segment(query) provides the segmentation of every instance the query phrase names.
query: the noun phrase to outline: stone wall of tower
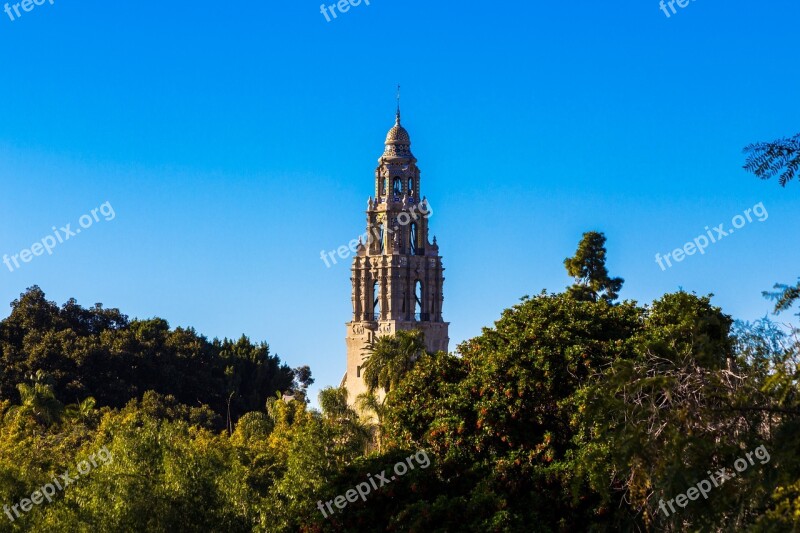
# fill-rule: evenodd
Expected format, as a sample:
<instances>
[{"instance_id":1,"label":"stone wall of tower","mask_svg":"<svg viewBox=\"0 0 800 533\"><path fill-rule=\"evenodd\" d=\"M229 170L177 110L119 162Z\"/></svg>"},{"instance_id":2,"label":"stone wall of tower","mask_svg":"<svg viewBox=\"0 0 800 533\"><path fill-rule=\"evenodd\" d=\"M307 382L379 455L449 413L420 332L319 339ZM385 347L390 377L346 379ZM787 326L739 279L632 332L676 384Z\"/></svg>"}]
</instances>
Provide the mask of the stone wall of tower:
<instances>
[{"instance_id":1,"label":"stone wall of tower","mask_svg":"<svg viewBox=\"0 0 800 533\"><path fill-rule=\"evenodd\" d=\"M342 383L348 390L348 401L353 405L358 395L368 391L363 379L362 368L368 355L367 349L376 337L390 335L402 330L420 329L424 332L427 351L431 352L442 351L448 351L449 342L448 329L449 323L422 324L394 321L382 321L379 323L367 324L360 322L352 322L347 324L347 334L346 338L347 352L347 367L345 376Z\"/></svg>"},{"instance_id":2,"label":"stone wall of tower","mask_svg":"<svg viewBox=\"0 0 800 533\"><path fill-rule=\"evenodd\" d=\"M428 351L447 351L449 347L448 324L442 318L444 271L436 240L429 241L428 225L432 208L420 192L420 172L410 148L410 136L401 125L398 112L396 124L388 133L384 153L379 159L375 175L375 198L370 197L366 212L366 222L369 239L358 248L351 270L353 317L346 326L347 368L342 384L347 388L350 403L354 403L357 395L367 391L362 374L363 365L368 357L368 349L376 338L403 330L422 329Z\"/></svg>"}]
</instances>

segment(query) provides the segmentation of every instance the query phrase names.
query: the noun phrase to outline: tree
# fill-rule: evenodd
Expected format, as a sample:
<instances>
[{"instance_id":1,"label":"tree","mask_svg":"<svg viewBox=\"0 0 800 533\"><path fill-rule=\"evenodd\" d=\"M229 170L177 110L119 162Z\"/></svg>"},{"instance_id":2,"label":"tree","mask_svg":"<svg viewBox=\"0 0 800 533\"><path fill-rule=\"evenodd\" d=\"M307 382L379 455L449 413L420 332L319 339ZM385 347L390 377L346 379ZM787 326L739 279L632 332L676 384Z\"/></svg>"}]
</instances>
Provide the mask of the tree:
<instances>
[{"instance_id":1,"label":"tree","mask_svg":"<svg viewBox=\"0 0 800 533\"><path fill-rule=\"evenodd\" d=\"M676 514L665 516L659 510L660 504L707 476L706 471L731 466L745 447L749 451L759 444L758 433L763 414L747 409L757 397L757 388L748 383L745 360L733 362L734 350L730 329L732 320L711 304L709 298L680 292L666 295L647 310L643 329L632 337L631 342L635 357L616 360L577 394L578 414L575 423L583 442L578 451L578 473L584 475L610 506L627 504L652 527L659 531L711 530L724 525L726 530L738 530L742 519L752 512L753 497L745 498L748 490L732 490L736 485L729 485L711 500L701 502Z\"/></svg>"},{"instance_id":2,"label":"tree","mask_svg":"<svg viewBox=\"0 0 800 533\"><path fill-rule=\"evenodd\" d=\"M267 440L268 446L272 452L276 465L269 474L269 479L262 481L263 486L269 483L267 497L260 513L261 526L256 531L319 531L319 529L306 527L313 521L322 517L315 503L323 496L319 493L330 480L364 453L365 434L356 414L347 404L347 393L342 389L325 389L320 395L319 400L324 412L309 409L305 401L275 399L269 403L270 414L276 425Z\"/></svg>"},{"instance_id":3,"label":"tree","mask_svg":"<svg viewBox=\"0 0 800 533\"><path fill-rule=\"evenodd\" d=\"M627 341L640 326L642 311L632 303L610 304L606 301L579 300L567 295L550 295L542 293L505 311L493 327L459 346L460 357L443 354L426 357L415 367L388 398L387 441L397 441L404 447L430 450L440 463L448 483L439 506L446 505L449 516L470 516L472 530L509 531L585 531L590 524L606 524L615 510L598 505L599 497L584 486L576 503L569 493L574 470L571 420L577 415L572 396L602 368L621 357L630 357Z\"/></svg>"},{"instance_id":4,"label":"tree","mask_svg":"<svg viewBox=\"0 0 800 533\"><path fill-rule=\"evenodd\" d=\"M0 398L18 402L20 390L16 386L41 370L53 379L50 384L55 397L72 401L93 397L98 407L120 408L149 391L172 396L185 405L206 404L219 415L221 430L227 419L229 428L245 413L262 409L267 398L277 391L285 392L295 386L301 394L313 381L308 367L301 367L294 371L271 354L266 343L253 343L245 335L236 340L209 340L190 328L170 328L168 321L158 318L130 321L116 309L106 309L100 303L85 309L71 299L60 308L54 302L48 301L40 287L33 286L13 302L10 316L0 322Z\"/></svg>"},{"instance_id":5,"label":"tree","mask_svg":"<svg viewBox=\"0 0 800 533\"><path fill-rule=\"evenodd\" d=\"M424 334L418 330L411 331L398 331L395 335L379 337L368 350L368 358L363 368L364 374L364 380L371 392L381 388L387 393L394 389L406 373L410 371L417 359L425 353Z\"/></svg>"},{"instance_id":6,"label":"tree","mask_svg":"<svg viewBox=\"0 0 800 533\"><path fill-rule=\"evenodd\" d=\"M777 291L766 291L762 292L764 297L775 302L774 313L778 314L791 308L800 298L800 279L797 284L793 286L779 283L774 285L773 288ZM798 316L800 316L800 312L798 312Z\"/></svg>"},{"instance_id":7,"label":"tree","mask_svg":"<svg viewBox=\"0 0 800 533\"><path fill-rule=\"evenodd\" d=\"M372 413L373 417L364 416L368 419L368 426L371 432L374 436L378 452L383 452L383 437L385 432L384 423L387 410L386 401L386 397L381 397L373 391L368 391L357 396L356 400L356 404L361 412L365 414Z\"/></svg>"},{"instance_id":8,"label":"tree","mask_svg":"<svg viewBox=\"0 0 800 533\"><path fill-rule=\"evenodd\" d=\"M411 331L398 331L395 335L379 337L368 350L368 358L363 368L364 372L364 379L369 391L356 397L356 402L363 413L370 413L374 415L372 427L375 435L378 451L382 451L383 447L384 421L386 410L386 399L390 392L394 390L405 376L409 373L419 358L425 353L424 334L418 330Z\"/></svg>"},{"instance_id":9,"label":"tree","mask_svg":"<svg viewBox=\"0 0 800 533\"><path fill-rule=\"evenodd\" d=\"M292 370L294 378L290 391L297 400L307 401L307 394L308 388L316 381L312 377L312 373L309 365L305 365Z\"/></svg>"},{"instance_id":10,"label":"tree","mask_svg":"<svg viewBox=\"0 0 800 533\"><path fill-rule=\"evenodd\" d=\"M252 507L261 503L261 498L242 482L248 472L241 461L244 454L234 449L228 436L190 425L184 421L163 419L134 401L122 410L104 418L96 435L96 440L85 445L72 465L104 446L109 450L111 461L98 463L89 473L80 477L80 482L65 489L59 499L41 509L43 515L34 530L73 531L225 531L246 533L253 530L255 516Z\"/></svg>"},{"instance_id":11,"label":"tree","mask_svg":"<svg viewBox=\"0 0 800 533\"><path fill-rule=\"evenodd\" d=\"M781 173L779 179L779 183L783 188L788 181L792 180L800 169L800 133L793 137L780 139L770 142L758 142L749 145L743 149L747 156L743 169L754 174L761 179L769 179ZM800 280L796 285L776 284L772 287L778 292L763 291L763 295L767 298L776 302L774 311L776 314L789 309L800 299Z\"/></svg>"},{"instance_id":12,"label":"tree","mask_svg":"<svg viewBox=\"0 0 800 533\"><path fill-rule=\"evenodd\" d=\"M779 183L783 188L788 181L792 180L800 169L800 133L790 138L783 138L769 142L759 142L748 145L743 150L748 155L743 169L754 174L761 179L770 179L780 173Z\"/></svg>"},{"instance_id":13,"label":"tree","mask_svg":"<svg viewBox=\"0 0 800 533\"><path fill-rule=\"evenodd\" d=\"M35 375L30 377L32 383L28 384L22 383L18 385L20 397L21 405L17 408L20 413L30 415L39 423L43 425L48 426L60 421L61 417L64 412L64 407L62 403L58 401L53 391L52 379L46 374L40 370Z\"/></svg>"},{"instance_id":14,"label":"tree","mask_svg":"<svg viewBox=\"0 0 800 533\"><path fill-rule=\"evenodd\" d=\"M320 391L318 398L324 419L335 430L334 444L341 447L342 453L346 452L354 454L357 452L362 453L367 449L370 439L370 427L360 419L358 412L347 403L348 393L347 389L343 387L337 388L328 387Z\"/></svg>"},{"instance_id":15,"label":"tree","mask_svg":"<svg viewBox=\"0 0 800 533\"><path fill-rule=\"evenodd\" d=\"M600 298L610 303L618 298L618 294L624 282L623 278L610 278L606 266L606 251L605 246L606 238L602 232L588 232L583 234L583 237L574 256L563 261L569 275L575 278L575 284L568 289L568 293L578 300L596 301Z\"/></svg>"},{"instance_id":16,"label":"tree","mask_svg":"<svg viewBox=\"0 0 800 533\"><path fill-rule=\"evenodd\" d=\"M96 402L94 398L89 397L75 404L66 405L64 412L65 417L77 422L81 422L91 420L95 414L95 406Z\"/></svg>"}]
</instances>

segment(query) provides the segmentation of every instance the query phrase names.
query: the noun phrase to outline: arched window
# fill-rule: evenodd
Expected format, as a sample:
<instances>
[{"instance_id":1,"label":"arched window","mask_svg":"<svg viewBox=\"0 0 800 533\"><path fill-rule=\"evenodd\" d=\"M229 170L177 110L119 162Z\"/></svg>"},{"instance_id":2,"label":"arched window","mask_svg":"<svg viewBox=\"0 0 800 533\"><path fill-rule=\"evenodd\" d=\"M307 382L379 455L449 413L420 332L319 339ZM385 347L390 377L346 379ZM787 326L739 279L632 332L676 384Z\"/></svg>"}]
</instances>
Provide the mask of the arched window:
<instances>
[{"instance_id":1,"label":"arched window","mask_svg":"<svg viewBox=\"0 0 800 533\"><path fill-rule=\"evenodd\" d=\"M414 189L414 180L413 178L409 178L408 181L408 187L409 194L410 196Z\"/></svg>"},{"instance_id":2,"label":"arched window","mask_svg":"<svg viewBox=\"0 0 800 533\"><path fill-rule=\"evenodd\" d=\"M373 320L380 320L381 316L381 307L380 303L381 297L381 289L380 282L376 281L373 286Z\"/></svg>"},{"instance_id":3,"label":"arched window","mask_svg":"<svg viewBox=\"0 0 800 533\"><path fill-rule=\"evenodd\" d=\"M411 255L417 255L417 227L416 223L411 223L410 227L409 236L409 250Z\"/></svg>"},{"instance_id":4,"label":"arched window","mask_svg":"<svg viewBox=\"0 0 800 533\"><path fill-rule=\"evenodd\" d=\"M424 320L425 316L423 313L423 289L422 284L420 280L416 280L414 294L415 292L415 309L414 311L416 320Z\"/></svg>"},{"instance_id":5,"label":"arched window","mask_svg":"<svg viewBox=\"0 0 800 533\"><path fill-rule=\"evenodd\" d=\"M381 254L385 251L385 245L386 225L386 221L383 221L379 227L379 248Z\"/></svg>"},{"instance_id":6,"label":"arched window","mask_svg":"<svg viewBox=\"0 0 800 533\"><path fill-rule=\"evenodd\" d=\"M397 177L395 177L393 187L395 197L396 196L401 196L402 194L402 182L401 178Z\"/></svg>"},{"instance_id":7,"label":"arched window","mask_svg":"<svg viewBox=\"0 0 800 533\"><path fill-rule=\"evenodd\" d=\"M380 181L380 188L379 195L382 196L386 195L388 184L388 178L385 178Z\"/></svg>"}]
</instances>

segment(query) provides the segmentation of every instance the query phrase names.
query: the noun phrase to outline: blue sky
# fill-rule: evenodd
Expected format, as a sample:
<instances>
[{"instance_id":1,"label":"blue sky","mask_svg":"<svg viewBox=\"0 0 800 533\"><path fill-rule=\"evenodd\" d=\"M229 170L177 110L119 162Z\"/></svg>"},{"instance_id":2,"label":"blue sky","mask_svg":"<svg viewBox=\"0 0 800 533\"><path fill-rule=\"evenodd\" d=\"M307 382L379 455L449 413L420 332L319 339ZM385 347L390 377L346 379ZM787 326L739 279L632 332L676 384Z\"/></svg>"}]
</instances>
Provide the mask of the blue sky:
<instances>
[{"instance_id":1,"label":"blue sky","mask_svg":"<svg viewBox=\"0 0 800 533\"><path fill-rule=\"evenodd\" d=\"M384 137L393 122L395 84L403 85L403 114L422 173L422 190L435 209L431 224L446 264L445 318L451 322L451 348L488 326L522 296L568 285L562 262L587 230L607 233L610 273L626 278L622 297L647 302L677 288L716 295L715 302L737 318L754 319L771 310L759 293L777 281L794 281L800 273L800 251L793 236L800 220L796 199L800 184L758 180L741 170L743 145L800 132L800 74L794 62L800 5L794 0L693 2L667 19L655 0L607 2L439 2L371 0L326 23L317 2L85 2L54 0L12 21L0 11L0 102L0 254L14 254L87 213L108 200L117 213L11 273L0 264L0 302L10 302L29 286L39 283L50 299L118 307L133 317L163 316L174 326L193 326L205 335L263 339L290 365L310 364L319 386L338 384L345 369L344 323L350 318L349 267L341 263L327 269L318 256L363 233L365 204ZM663 255L762 201L770 218L750 224L663 272L653 260L657 252Z\"/></svg>"}]
</instances>

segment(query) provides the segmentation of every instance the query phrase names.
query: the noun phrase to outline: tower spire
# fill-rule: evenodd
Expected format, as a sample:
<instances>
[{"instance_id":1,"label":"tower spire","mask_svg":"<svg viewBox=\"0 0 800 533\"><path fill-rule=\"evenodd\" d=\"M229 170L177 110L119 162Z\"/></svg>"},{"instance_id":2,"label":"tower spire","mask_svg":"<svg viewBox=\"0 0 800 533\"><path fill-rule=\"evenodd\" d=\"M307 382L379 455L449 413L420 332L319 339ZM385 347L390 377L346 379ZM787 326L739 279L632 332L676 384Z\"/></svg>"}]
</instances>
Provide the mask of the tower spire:
<instances>
[{"instance_id":1,"label":"tower spire","mask_svg":"<svg viewBox=\"0 0 800 533\"><path fill-rule=\"evenodd\" d=\"M396 121L396 125L400 125L401 115L400 106L401 88L400 84L398 84L397 89L397 102Z\"/></svg>"}]
</instances>

